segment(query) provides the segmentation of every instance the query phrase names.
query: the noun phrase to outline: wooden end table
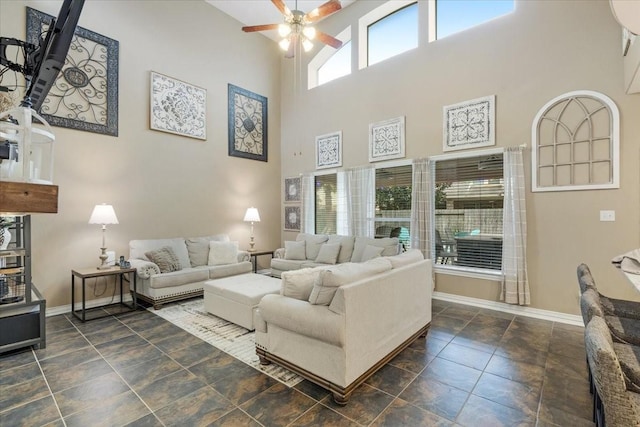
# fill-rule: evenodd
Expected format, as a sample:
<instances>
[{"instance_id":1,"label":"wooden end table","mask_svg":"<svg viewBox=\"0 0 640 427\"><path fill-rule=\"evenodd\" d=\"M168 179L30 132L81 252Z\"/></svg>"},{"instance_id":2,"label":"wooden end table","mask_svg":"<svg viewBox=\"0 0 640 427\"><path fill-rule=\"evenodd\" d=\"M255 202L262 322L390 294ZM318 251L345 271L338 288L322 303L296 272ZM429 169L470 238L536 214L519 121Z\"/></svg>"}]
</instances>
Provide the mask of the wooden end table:
<instances>
[{"instance_id":1,"label":"wooden end table","mask_svg":"<svg viewBox=\"0 0 640 427\"><path fill-rule=\"evenodd\" d=\"M249 255L250 255L254 273L257 273L257 257L261 256L270 255L273 259L273 255L274 251L272 249L271 251L267 250L255 250L253 251L248 251Z\"/></svg>"},{"instance_id":2,"label":"wooden end table","mask_svg":"<svg viewBox=\"0 0 640 427\"><path fill-rule=\"evenodd\" d=\"M94 317L87 319L86 315L88 311L115 305L122 305L130 310L119 312L118 314L137 310L137 293L136 268L123 268L116 266L111 268L102 270L95 267L91 268L77 269L72 270L71 283L72 302L71 306L73 316L83 322L107 317L112 314L108 314ZM91 278L106 277L109 276L119 276L120 290L120 301L100 306L86 308L86 279ZM133 278L133 282L132 304L126 304L123 299L123 279L126 274L130 274ZM75 280L76 276L82 280L82 309L76 311L75 306ZM119 281L115 280L116 284Z\"/></svg>"}]
</instances>

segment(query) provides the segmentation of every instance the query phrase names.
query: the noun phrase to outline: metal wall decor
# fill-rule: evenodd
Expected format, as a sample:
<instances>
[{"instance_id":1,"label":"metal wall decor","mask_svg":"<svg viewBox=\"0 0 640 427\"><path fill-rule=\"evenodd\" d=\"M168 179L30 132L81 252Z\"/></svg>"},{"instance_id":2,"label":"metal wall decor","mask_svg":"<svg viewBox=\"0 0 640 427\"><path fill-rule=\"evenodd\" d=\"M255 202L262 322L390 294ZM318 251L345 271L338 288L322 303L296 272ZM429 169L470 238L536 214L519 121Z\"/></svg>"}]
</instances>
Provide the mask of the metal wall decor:
<instances>
[{"instance_id":1,"label":"metal wall decor","mask_svg":"<svg viewBox=\"0 0 640 427\"><path fill-rule=\"evenodd\" d=\"M204 140L206 139L206 90L201 88L167 76L151 71L150 129L156 130Z\"/></svg>"},{"instance_id":2,"label":"metal wall decor","mask_svg":"<svg viewBox=\"0 0 640 427\"><path fill-rule=\"evenodd\" d=\"M299 202L301 199L301 177L293 177L291 178L285 178L285 189L284 187L285 195L285 202Z\"/></svg>"},{"instance_id":3,"label":"metal wall decor","mask_svg":"<svg viewBox=\"0 0 640 427\"><path fill-rule=\"evenodd\" d=\"M285 218L284 231L300 231L301 213L300 206L285 206Z\"/></svg>"},{"instance_id":4,"label":"metal wall decor","mask_svg":"<svg viewBox=\"0 0 640 427\"><path fill-rule=\"evenodd\" d=\"M370 124L369 133L369 161L372 162L400 158L405 158L405 116L396 118L372 124Z\"/></svg>"},{"instance_id":5,"label":"metal wall decor","mask_svg":"<svg viewBox=\"0 0 640 427\"><path fill-rule=\"evenodd\" d=\"M228 84L228 125L229 139L228 144L229 156L233 156L262 161L268 161L267 153L268 149L267 140L268 107L267 98L236 86Z\"/></svg>"},{"instance_id":6,"label":"metal wall decor","mask_svg":"<svg viewBox=\"0 0 640 427\"><path fill-rule=\"evenodd\" d=\"M443 107L443 151L449 151L495 145L495 95L493 95L462 102L457 104Z\"/></svg>"},{"instance_id":7,"label":"metal wall decor","mask_svg":"<svg viewBox=\"0 0 640 427\"><path fill-rule=\"evenodd\" d=\"M101 35L78 26L73 37L64 65L40 109L40 114L52 125L114 136L118 136L118 68L119 42L108 37ZM38 45L54 17L34 9L27 7L27 42Z\"/></svg>"},{"instance_id":8,"label":"metal wall decor","mask_svg":"<svg viewBox=\"0 0 640 427\"><path fill-rule=\"evenodd\" d=\"M316 137L316 169L320 169L338 167L342 166L342 131L338 131Z\"/></svg>"}]
</instances>

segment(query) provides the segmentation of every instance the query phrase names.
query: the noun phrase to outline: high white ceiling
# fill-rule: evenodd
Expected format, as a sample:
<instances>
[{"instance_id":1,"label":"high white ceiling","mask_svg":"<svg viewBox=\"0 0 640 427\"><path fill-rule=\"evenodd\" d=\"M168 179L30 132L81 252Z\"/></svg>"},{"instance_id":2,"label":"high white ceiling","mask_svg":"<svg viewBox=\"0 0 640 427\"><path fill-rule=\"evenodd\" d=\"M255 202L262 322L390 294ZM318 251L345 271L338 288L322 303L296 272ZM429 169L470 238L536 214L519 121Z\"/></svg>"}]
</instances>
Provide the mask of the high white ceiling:
<instances>
[{"instance_id":1,"label":"high white ceiling","mask_svg":"<svg viewBox=\"0 0 640 427\"><path fill-rule=\"evenodd\" d=\"M270 0L205 0L206 2L222 11L240 22L245 26L278 23L283 23L283 16ZM297 0L297 9L306 13L316 8L328 0ZM277 41L279 40L277 31L265 31L260 33ZM284 0L290 10L295 10L296 0ZM341 0L342 9L348 6L357 0Z\"/></svg>"}]
</instances>

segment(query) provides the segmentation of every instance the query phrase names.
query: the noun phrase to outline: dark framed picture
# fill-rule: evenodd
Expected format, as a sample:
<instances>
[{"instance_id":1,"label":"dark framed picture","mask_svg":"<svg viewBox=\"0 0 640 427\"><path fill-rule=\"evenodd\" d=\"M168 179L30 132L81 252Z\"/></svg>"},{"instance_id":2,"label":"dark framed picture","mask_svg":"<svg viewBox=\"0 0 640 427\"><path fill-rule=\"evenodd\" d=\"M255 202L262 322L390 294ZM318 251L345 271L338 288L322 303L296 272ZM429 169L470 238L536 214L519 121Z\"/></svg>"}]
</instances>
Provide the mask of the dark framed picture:
<instances>
[{"instance_id":1,"label":"dark framed picture","mask_svg":"<svg viewBox=\"0 0 640 427\"><path fill-rule=\"evenodd\" d=\"M238 157L268 162L267 154L268 150L267 134L268 112L267 98L236 86L228 84L228 108L229 156Z\"/></svg>"},{"instance_id":2,"label":"dark framed picture","mask_svg":"<svg viewBox=\"0 0 640 427\"><path fill-rule=\"evenodd\" d=\"M301 199L301 177L294 177L292 178L285 178L285 202L299 202Z\"/></svg>"},{"instance_id":3,"label":"dark framed picture","mask_svg":"<svg viewBox=\"0 0 640 427\"><path fill-rule=\"evenodd\" d=\"M118 136L118 78L119 42L78 26L75 31L64 65L40 108L40 114L52 125L114 136ZM54 17L34 9L27 7L27 42L39 45Z\"/></svg>"},{"instance_id":4,"label":"dark framed picture","mask_svg":"<svg viewBox=\"0 0 640 427\"><path fill-rule=\"evenodd\" d=\"M285 218L284 231L300 231L300 224L301 220L300 215L301 215L300 206L285 206Z\"/></svg>"}]
</instances>

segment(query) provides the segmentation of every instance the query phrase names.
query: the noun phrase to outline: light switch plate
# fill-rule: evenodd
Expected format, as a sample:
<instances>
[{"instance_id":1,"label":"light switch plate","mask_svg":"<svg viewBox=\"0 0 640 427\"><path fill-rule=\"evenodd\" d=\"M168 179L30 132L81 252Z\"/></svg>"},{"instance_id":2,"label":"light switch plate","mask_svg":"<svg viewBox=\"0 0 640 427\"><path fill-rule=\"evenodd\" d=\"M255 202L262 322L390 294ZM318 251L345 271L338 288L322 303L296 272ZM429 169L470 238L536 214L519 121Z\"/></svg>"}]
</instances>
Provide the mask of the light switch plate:
<instances>
[{"instance_id":1,"label":"light switch plate","mask_svg":"<svg viewBox=\"0 0 640 427\"><path fill-rule=\"evenodd\" d=\"M600 221L604 221L608 222L611 221L615 221L615 211L613 210L601 210L600 213Z\"/></svg>"}]
</instances>

